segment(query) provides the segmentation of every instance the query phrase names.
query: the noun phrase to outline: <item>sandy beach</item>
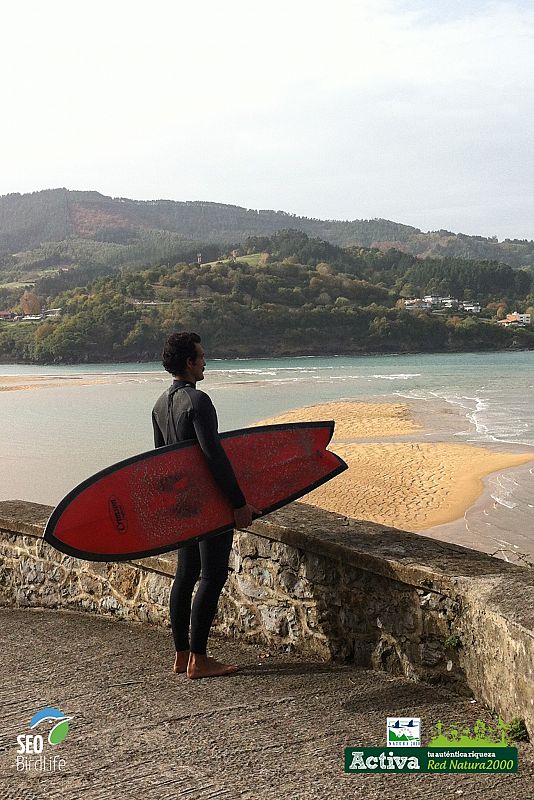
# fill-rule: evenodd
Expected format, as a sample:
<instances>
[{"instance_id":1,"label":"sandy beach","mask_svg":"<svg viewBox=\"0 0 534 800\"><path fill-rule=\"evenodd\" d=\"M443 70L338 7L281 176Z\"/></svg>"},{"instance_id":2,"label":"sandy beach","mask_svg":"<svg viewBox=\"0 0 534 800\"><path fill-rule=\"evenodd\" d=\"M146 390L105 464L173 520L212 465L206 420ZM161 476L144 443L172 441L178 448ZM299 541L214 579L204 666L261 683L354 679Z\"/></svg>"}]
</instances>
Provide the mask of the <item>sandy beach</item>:
<instances>
[{"instance_id":1,"label":"sandy beach","mask_svg":"<svg viewBox=\"0 0 534 800\"><path fill-rule=\"evenodd\" d=\"M260 424L329 419L337 421L331 448L348 463L350 469L305 497L303 501L334 512L416 532L459 519L484 490L483 479L489 474L533 461L533 452L517 453L497 452L478 446L440 442L395 441L395 437L424 432L408 405L384 403L334 402L294 410L264 421ZM393 440L386 442L367 442L372 437L386 437ZM348 444L347 440L366 440ZM470 544L468 540L459 543Z\"/></svg>"},{"instance_id":2,"label":"sandy beach","mask_svg":"<svg viewBox=\"0 0 534 800\"><path fill-rule=\"evenodd\" d=\"M97 376L87 375L58 376L24 375L18 375L0 376L0 392L11 391L21 391L74 386L84 386L102 384L120 383L128 379L128 373L122 373L120 374L114 374Z\"/></svg>"},{"instance_id":3,"label":"sandy beach","mask_svg":"<svg viewBox=\"0 0 534 800\"><path fill-rule=\"evenodd\" d=\"M345 401L308 406L292 410L276 418L265 420L258 424L268 424L278 422L318 421L334 419L336 424L333 441L349 441L354 439L404 435L418 432L422 430L422 425L414 419L410 408L407 404L393 403L369 403Z\"/></svg>"}]
</instances>

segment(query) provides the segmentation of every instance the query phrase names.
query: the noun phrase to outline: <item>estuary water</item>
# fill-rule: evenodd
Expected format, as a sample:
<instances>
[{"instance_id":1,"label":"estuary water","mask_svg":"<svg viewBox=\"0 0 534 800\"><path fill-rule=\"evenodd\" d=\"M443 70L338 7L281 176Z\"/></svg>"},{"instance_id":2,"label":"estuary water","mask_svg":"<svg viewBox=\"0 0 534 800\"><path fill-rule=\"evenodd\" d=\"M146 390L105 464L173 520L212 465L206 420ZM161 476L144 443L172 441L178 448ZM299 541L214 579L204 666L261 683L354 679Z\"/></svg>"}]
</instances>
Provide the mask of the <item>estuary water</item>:
<instances>
[{"instance_id":1,"label":"estuary water","mask_svg":"<svg viewBox=\"0 0 534 800\"><path fill-rule=\"evenodd\" d=\"M272 359L209 360L201 388L210 394L218 410L220 430L239 428L297 407L338 400L368 400L411 403L426 425L425 440L472 443L510 452L532 450L534 460L534 352L502 353L311 357ZM98 470L124 458L152 448L151 407L171 380L158 363L124 364L58 366L0 365L0 376L40 376L68 379L68 385L0 392L0 499L24 499L54 505L75 485ZM452 526L442 526L444 538L460 526L475 537L480 531L502 545L502 558L514 547L534 554L534 463L495 474L487 479L485 496ZM80 385L81 381L103 380L111 382ZM521 538L520 546L512 544L510 534Z\"/></svg>"}]
</instances>

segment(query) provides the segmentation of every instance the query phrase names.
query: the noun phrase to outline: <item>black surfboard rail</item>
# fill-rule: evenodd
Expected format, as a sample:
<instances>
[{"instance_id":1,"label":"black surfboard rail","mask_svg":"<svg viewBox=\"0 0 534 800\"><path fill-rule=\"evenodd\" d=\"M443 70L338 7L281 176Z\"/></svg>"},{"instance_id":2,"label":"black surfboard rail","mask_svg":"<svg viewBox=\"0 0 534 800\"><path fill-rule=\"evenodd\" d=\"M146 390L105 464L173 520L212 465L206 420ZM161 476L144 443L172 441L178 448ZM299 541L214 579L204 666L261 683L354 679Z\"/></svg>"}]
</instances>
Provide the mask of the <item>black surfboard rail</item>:
<instances>
[{"instance_id":1,"label":"black surfboard rail","mask_svg":"<svg viewBox=\"0 0 534 800\"><path fill-rule=\"evenodd\" d=\"M55 536L54 532L64 511L83 491L103 478L128 466L155 456L193 446L198 446L198 442L192 438L184 441L144 452L120 461L101 470L83 481L71 490L60 502L52 513L46 524L43 535L45 541L59 551L76 558L91 561L106 562L130 561L157 555L175 550L197 541L213 537L230 529L227 525L191 538L147 550L128 553L97 553L76 548L64 542ZM244 428L220 433L220 440L254 435L263 432L272 432L278 430L293 430L315 428L329 429L329 435L326 446L331 442L335 426L334 420L282 423ZM335 453L328 451L338 465L326 475L276 503L262 509L262 516L281 508L307 494L348 469L348 465Z\"/></svg>"}]
</instances>

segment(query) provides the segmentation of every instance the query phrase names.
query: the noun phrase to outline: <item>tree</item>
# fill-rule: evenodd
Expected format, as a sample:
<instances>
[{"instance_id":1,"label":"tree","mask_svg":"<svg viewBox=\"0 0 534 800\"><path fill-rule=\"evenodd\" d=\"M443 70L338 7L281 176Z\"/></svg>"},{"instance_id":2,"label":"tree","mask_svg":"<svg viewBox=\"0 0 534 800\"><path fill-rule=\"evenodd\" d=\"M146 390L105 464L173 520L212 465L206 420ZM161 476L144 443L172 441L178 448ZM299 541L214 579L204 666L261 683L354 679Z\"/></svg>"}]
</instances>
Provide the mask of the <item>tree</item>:
<instances>
[{"instance_id":1,"label":"tree","mask_svg":"<svg viewBox=\"0 0 534 800\"><path fill-rule=\"evenodd\" d=\"M20 305L24 314L27 315L36 315L41 313L41 301L33 291L25 290L25 291L20 300Z\"/></svg>"},{"instance_id":2,"label":"tree","mask_svg":"<svg viewBox=\"0 0 534 800\"><path fill-rule=\"evenodd\" d=\"M468 302L473 301L475 294L475 292L469 287L465 287L463 293L463 299Z\"/></svg>"}]
</instances>

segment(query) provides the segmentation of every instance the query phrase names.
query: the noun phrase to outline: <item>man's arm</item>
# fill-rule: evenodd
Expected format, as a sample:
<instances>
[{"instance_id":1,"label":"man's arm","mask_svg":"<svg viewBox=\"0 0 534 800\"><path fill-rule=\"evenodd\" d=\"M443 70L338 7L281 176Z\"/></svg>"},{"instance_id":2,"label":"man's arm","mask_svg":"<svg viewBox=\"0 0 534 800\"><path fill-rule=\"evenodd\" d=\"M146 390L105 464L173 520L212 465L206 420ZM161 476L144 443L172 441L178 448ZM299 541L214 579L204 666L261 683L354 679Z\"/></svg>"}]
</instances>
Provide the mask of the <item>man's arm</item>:
<instances>
[{"instance_id":1,"label":"man's arm","mask_svg":"<svg viewBox=\"0 0 534 800\"><path fill-rule=\"evenodd\" d=\"M221 490L230 501L234 509L239 509L246 505L246 500L240 488L231 464L222 446L218 432L216 411L208 395L200 392L194 396L193 407L194 412L192 421L199 444L205 456L214 479Z\"/></svg>"},{"instance_id":2,"label":"man's arm","mask_svg":"<svg viewBox=\"0 0 534 800\"><path fill-rule=\"evenodd\" d=\"M166 442L165 441L162 433L160 429L155 416L154 411L152 411L152 421L154 433L154 447L157 448L165 446Z\"/></svg>"}]
</instances>

